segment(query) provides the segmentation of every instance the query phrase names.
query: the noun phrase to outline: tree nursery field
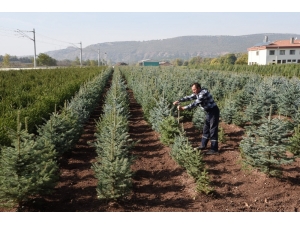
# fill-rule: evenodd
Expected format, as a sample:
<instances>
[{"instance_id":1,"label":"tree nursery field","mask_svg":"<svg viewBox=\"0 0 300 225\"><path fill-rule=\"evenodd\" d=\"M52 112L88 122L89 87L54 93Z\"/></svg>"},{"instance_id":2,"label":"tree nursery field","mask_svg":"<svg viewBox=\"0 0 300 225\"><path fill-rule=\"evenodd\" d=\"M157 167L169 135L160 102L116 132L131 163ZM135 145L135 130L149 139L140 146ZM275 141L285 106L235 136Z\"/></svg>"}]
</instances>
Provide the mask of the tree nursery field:
<instances>
[{"instance_id":1,"label":"tree nursery field","mask_svg":"<svg viewBox=\"0 0 300 225\"><path fill-rule=\"evenodd\" d=\"M298 212L300 208L300 162L297 151L285 151L286 155L282 156L278 153L277 158L283 157L282 161L287 162L273 166L261 166L258 162L249 160L247 154L251 155L247 146L247 136L252 132L243 123L249 125L250 110L246 111L248 121L244 122L236 118L229 122L226 116L227 104L232 103L219 98L218 103L221 109L220 133L219 155L204 155L205 151L199 152L192 149L200 145L201 135L201 130L195 117L198 112L194 111L193 115L187 113L180 116L173 112L171 117L176 123L180 120L179 127L181 133L187 141L180 142L187 148L182 150L202 175L195 175L191 166L183 163L175 155L175 147L178 140L171 139L172 143L163 138L162 126L155 127L153 121L160 118L160 111L153 111L153 105L160 106L159 98L147 110L147 105L151 99L145 100L140 98L150 96L164 96L171 102L167 95L172 96L167 87L160 89L165 91L157 93L158 85L168 83L154 80L156 87L152 94L146 93L150 90L154 72L148 77L140 77L147 86L138 89L136 84L142 82L139 78L140 69L121 69L115 68L112 79L108 80L101 95L94 104L93 109L83 124L81 134L76 143L67 151L62 152L58 157L57 178L51 192L30 195L10 208L1 207L0 212ZM190 93L188 82L176 83L185 90L175 90L179 95L171 97L175 100L181 95ZM274 115L267 120L263 120L255 129L262 132L262 124L274 121L278 117ZM111 150L104 154L106 147L112 144L113 136L118 142ZM107 176L114 170L114 176L119 175L123 179L110 182L112 178ZM113 131L120 129L122 134L112 136ZM214 85L221 83L223 90L227 84L215 81ZM200 80L200 82L209 86L208 81ZM225 99L234 99L222 93ZM105 164L110 165L109 171L104 168ZM280 144L274 145L277 150L281 148ZM214 96L218 97L218 92L213 92ZM177 82L169 79L170 84ZM104 134L109 129L109 136ZM117 162L109 160L118 158ZM230 86L233 93L233 82ZM297 117L289 117L296 121ZM111 124L117 125L110 129ZM295 137L290 133L289 138ZM116 146L120 146L120 153ZM278 103L277 110L281 109ZM125 128L121 130L123 123ZM168 88L174 89L173 85ZM172 121L168 124L173 126ZM267 144L264 149L268 148Z\"/></svg>"}]
</instances>

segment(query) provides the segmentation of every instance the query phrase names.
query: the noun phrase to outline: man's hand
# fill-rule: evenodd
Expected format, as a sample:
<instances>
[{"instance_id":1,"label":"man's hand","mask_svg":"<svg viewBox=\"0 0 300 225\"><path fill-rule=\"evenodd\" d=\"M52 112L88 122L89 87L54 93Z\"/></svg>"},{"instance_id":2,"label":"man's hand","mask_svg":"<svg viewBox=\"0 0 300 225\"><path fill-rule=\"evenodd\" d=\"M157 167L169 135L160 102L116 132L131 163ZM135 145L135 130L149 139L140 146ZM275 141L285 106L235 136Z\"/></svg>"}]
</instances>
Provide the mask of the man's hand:
<instances>
[{"instance_id":1,"label":"man's hand","mask_svg":"<svg viewBox=\"0 0 300 225\"><path fill-rule=\"evenodd\" d=\"M177 105L181 103L179 101L175 101L174 103L173 101L173 105Z\"/></svg>"},{"instance_id":2,"label":"man's hand","mask_svg":"<svg viewBox=\"0 0 300 225\"><path fill-rule=\"evenodd\" d=\"M177 106L177 108L179 111L183 111L185 109L181 106Z\"/></svg>"}]
</instances>

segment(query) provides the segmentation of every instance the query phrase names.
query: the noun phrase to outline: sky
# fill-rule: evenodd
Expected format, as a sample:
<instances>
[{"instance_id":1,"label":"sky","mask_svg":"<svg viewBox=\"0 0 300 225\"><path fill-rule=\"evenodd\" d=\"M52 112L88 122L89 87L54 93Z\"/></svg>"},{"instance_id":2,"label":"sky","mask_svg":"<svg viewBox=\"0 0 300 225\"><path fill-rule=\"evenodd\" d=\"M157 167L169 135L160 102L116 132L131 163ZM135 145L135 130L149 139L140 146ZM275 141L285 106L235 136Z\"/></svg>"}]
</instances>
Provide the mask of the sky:
<instances>
[{"instance_id":1,"label":"sky","mask_svg":"<svg viewBox=\"0 0 300 225\"><path fill-rule=\"evenodd\" d=\"M11 1L0 8L0 55L23 56L34 55L34 42L37 55L49 51L64 49L70 46L82 48L99 43L122 41L142 41L164 39L182 36L195 35L228 35L232 36L262 33L289 33L300 34L300 12L293 11L297 8L297 2L288 0L283 4L276 6L256 0L251 1L251 5L244 3L241 7L241 1L229 0L225 1L217 0L206 3L202 1L189 0L179 1L163 1L153 0L148 2L135 0L119 1L110 0L109 2L88 0L76 2L54 0L48 1L19 0L21 1Z\"/></svg>"}]
</instances>

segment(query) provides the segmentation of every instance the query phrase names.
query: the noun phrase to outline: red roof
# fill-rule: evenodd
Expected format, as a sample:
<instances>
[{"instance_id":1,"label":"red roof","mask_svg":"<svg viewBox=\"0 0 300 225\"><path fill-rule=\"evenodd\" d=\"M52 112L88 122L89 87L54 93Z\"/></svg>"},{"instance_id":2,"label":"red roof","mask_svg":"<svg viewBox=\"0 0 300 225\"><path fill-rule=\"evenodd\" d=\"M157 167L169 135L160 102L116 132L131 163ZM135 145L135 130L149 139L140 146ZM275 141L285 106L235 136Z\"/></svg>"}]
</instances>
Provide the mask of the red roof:
<instances>
[{"instance_id":1,"label":"red roof","mask_svg":"<svg viewBox=\"0 0 300 225\"><path fill-rule=\"evenodd\" d=\"M292 44L291 41L292 40L277 40L279 41L275 41L269 44L258 46L251 47L246 50L251 51L266 49L287 48L300 48L300 40L294 40Z\"/></svg>"}]
</instances>

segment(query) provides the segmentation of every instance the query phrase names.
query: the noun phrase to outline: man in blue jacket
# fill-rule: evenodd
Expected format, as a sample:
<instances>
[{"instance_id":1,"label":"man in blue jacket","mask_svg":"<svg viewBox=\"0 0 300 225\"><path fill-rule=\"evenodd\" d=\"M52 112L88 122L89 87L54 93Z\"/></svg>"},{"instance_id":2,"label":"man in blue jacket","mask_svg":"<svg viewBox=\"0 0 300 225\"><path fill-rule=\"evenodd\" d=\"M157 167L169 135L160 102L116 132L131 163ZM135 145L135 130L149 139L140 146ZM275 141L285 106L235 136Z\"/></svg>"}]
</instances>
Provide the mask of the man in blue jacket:
<instances>
[{"instance_id":1,"label":"man in blue jacket","mask_svg":"<svg viewBox=\"0 0 300 225\"><path fill-rule=\"evenodd\" d=\"M178 100L173 103L174 105L178 105L176 109L181 110L191 109L199 105L206 113L206 118L205 123L203 129L203 133L202 137L201 144L197 149L202 150L206 149L209 139L211 143L211 149L205 154L218 154L218 133L219 117L220 111L212 96L207 89L201 88L201 85L198 83L192 83L191 87L193 94L189 96L186 96ZM195 101L188 105L183 107L177 104L181 102L190 101L195 99Z\"/></svg>"}]
</instances>

